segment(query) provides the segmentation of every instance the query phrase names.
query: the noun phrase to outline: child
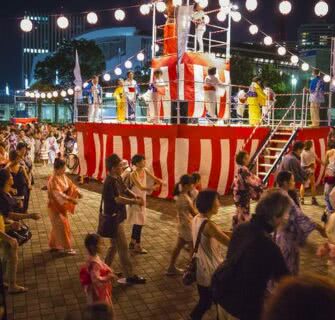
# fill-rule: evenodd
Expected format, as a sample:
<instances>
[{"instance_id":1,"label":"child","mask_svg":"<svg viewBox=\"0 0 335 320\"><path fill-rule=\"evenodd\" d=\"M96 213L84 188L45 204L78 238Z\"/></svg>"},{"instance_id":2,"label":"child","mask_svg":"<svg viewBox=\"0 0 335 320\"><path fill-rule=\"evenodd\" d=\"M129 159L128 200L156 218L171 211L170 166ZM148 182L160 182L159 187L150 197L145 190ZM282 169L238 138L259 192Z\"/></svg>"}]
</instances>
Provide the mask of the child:
<instances>
[{"instance_id":1,"label":"child","mask_svg":"<svg viewBox=\"0 0 335 320\"><path fill-rule=\"evenodd\" d=\"M184 271L174 266L181 251L187 243L192 249L192 222L193 218L197 213L192 200L189 194L193 188L193 179L191 175L183 175L178 183L175 187L174 194L176 201L176 205L178 217L178 236L176 245L172 253L169 266L167 270L166 275L170 276L175 275L180 275Z\"/></svg>"},{"instance_id":2,"label":"child","mask_svg":"<svg viewBox=\"0 0 335 320\"><path fill-rule=\"evenodd\" d=\"M43 137L41 138L40 153L39 157L42 162L43 162L43 166L47 166L46 165L48 161L48 144L45 138Z\"/></svg>"},{"instance_id":3,"label":"child","mask_svg":"<svg viewBox=\"0 0 335 320\"><path fill-rule=\"evenodd\" d=\"M120 122L124 122L126 118L126 97L124 87L124 81L121 77L118 81L118 85L113 94L114 98L116 99L117 111L117 120Z\"/></svg>"},{"instance_id":4,"label":"child","mask_svg":"<svg viewBox=\"0 0 335 320\"><path fill-rule=\"evenodd\" d=\"M117 279L117 277L113 272L111 268L103 262L99 256L101 252L101 247L102 243L100 236L97 234L91 233L86 236L85 241L85 245L88 254L88 258L85 266L81 269L80 274L80 280L84 288L87 298L88 304L99 302L103 302L112 305L112 286L111 282L113 279Z\"/></svg>"},{"instance_id":5,"label":"child","mask_svg":"<svg viewBox=\"0 0 335 320\"><path fill-rule=\"evenodd\" d=\"M309 140L305 142L304 149L301 155L301 165L303 169L307 172L309 176L309 180L311 188L312 200L312 205L318 205L318 203L315 196L316 196L315 177L314 175L316 162L321 163L323 162L317 157L315 153L312 149L313 143L311 140ZM305 186L302 182L300 189L301 204L303 205L304 203Z\"/></svg>"},{"instance_id":6,"label":"child","mask_svg":"<svg viewBox=\"0 0 335 320\"><path fill-rule=\"evenodd\" d=\"M53 165L55 161L57 155L59 151L59 147L55 135L54 137L54 133L51 131L48 138L46 139L48 148L48 154L49 164Z\"/></svg>"},{"instance_id":7,"label":"child","mask_svg":"<svg viewBox=\"0 0 335 320\"><path fill-rule=\"evenodd\" d=\"M146 217L146 196L147 192L150 192L163 183L163 182L152 174L146 167L145 157L142 155L136 154L138 155L134 155L131 162L135 169L130 173L130 186L131 191L135 194L137 198L143 199L143 206L135 205L130 205L128 208L128 222L133 225L132 232L131 241L128 248L136 253L142 254L146 254L147 252L141 245L141 235L142 229L145 223ZM155 184L153 187L149 187L147 181L147 176L153 180Z\"/></svg>"}]
</instances>

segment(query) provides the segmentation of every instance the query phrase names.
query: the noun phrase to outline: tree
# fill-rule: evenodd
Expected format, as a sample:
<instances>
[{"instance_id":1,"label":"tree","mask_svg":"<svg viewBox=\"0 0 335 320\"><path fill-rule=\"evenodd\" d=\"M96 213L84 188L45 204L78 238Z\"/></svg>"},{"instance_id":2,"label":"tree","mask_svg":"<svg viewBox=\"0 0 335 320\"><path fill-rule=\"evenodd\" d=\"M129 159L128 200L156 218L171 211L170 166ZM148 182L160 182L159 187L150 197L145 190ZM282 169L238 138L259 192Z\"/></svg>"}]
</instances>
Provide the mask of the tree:
<instances>
[{"instance_id":1,"label":"tree","mask_svg":"<svg viewBox=\"0 0 335 320\"><path fill-rule=\"evenodd\" d=\"M100 74L105 70L105 58L100 48L96 45L94 41L89 41L82 39L78 40L64 41L58 49L53 55L49 56L43 61L37 63L35 70L35 77L40 84L54 84L57 71L58 73L59 84L62 86L73 86L74 77L73 72L75 64L75 52L77 49L80 62L81 72L83 80L91 78L93 75Z\"/></svg>"},{"instance_id":2,"label":"tree","mask_svg":"<svg viewBox=\"0 0 335 320\"><path fill-rule=\"evenodd\" d=\"M253 63L247 59L244 58L239 56L233 56L231 60L231 80L232 84L237 85L249 86L253 77L254 77L254 71L255 67Z\"/></svg>"}]
</instances>

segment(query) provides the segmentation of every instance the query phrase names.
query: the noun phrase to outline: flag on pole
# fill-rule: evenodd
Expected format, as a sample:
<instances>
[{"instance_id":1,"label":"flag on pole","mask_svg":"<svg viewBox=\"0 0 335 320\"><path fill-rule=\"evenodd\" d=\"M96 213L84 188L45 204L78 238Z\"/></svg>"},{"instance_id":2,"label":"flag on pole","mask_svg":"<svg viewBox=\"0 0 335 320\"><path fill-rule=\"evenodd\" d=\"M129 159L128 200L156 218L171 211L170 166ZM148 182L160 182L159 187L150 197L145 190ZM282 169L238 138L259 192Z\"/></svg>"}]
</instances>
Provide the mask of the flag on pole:
<instances>
[{"instance_id":1,"label":"flag on pole","mask_svg":"<svg viewBox=\"0 0 335 320\"><path fill-rule=\"evenodd\" d=\"M81 89L82 85L82 80L80 67L78 53L76 49L75 65L74 72L75 81L74 79L74 82L75 86L79 86Z\"/></svg>"}]
</instances>

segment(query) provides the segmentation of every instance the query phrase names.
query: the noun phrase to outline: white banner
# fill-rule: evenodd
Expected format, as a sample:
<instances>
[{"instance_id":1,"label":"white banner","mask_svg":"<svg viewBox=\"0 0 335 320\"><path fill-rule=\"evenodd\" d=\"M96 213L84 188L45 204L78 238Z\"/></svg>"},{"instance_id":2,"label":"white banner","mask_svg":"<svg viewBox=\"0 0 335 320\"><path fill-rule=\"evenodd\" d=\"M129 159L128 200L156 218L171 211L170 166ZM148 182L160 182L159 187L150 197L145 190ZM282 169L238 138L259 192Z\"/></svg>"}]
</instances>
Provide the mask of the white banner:
<instances>
[{"instance_id":1,"label":"white banner","mask_svg":"<svg viewBox=\"0 0 335 320\"><path fill-rule=\"evenodd\" d=\"M188 37L190 32L191 21L191 17L193 12L193 6L181 6L178 8L177 21L177 27L178 49L178 61L180 62L186 50L188 41Z\"/></svg>"}]
</instances>

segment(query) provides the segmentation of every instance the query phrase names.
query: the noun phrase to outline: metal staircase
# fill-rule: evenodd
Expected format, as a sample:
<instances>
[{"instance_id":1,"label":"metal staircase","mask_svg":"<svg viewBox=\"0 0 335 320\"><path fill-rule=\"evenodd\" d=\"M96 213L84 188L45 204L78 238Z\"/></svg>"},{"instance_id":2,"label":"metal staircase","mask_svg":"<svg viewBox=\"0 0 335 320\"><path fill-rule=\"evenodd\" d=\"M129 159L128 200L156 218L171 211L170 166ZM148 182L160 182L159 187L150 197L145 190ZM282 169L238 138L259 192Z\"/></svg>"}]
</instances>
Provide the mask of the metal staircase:
<instances>
[{"instance_id":1,"label":"metal staircase","mask_svg":"<svg viewBox=\"0 0 335 320\"><path fill-rule=\"evenodd\" d=\"M256 174L263 180L264 185L268 182L270 175L275 171L283 156L285 155L296 136L299 129L295 127L291 127L283 126L282 124L287 115L296 105L296 101L294 101L281 120L271 131L269 135L262 145L257 151L253 157L250 162L250 169L256 169Z\"/></svg>"}]
</instances>

